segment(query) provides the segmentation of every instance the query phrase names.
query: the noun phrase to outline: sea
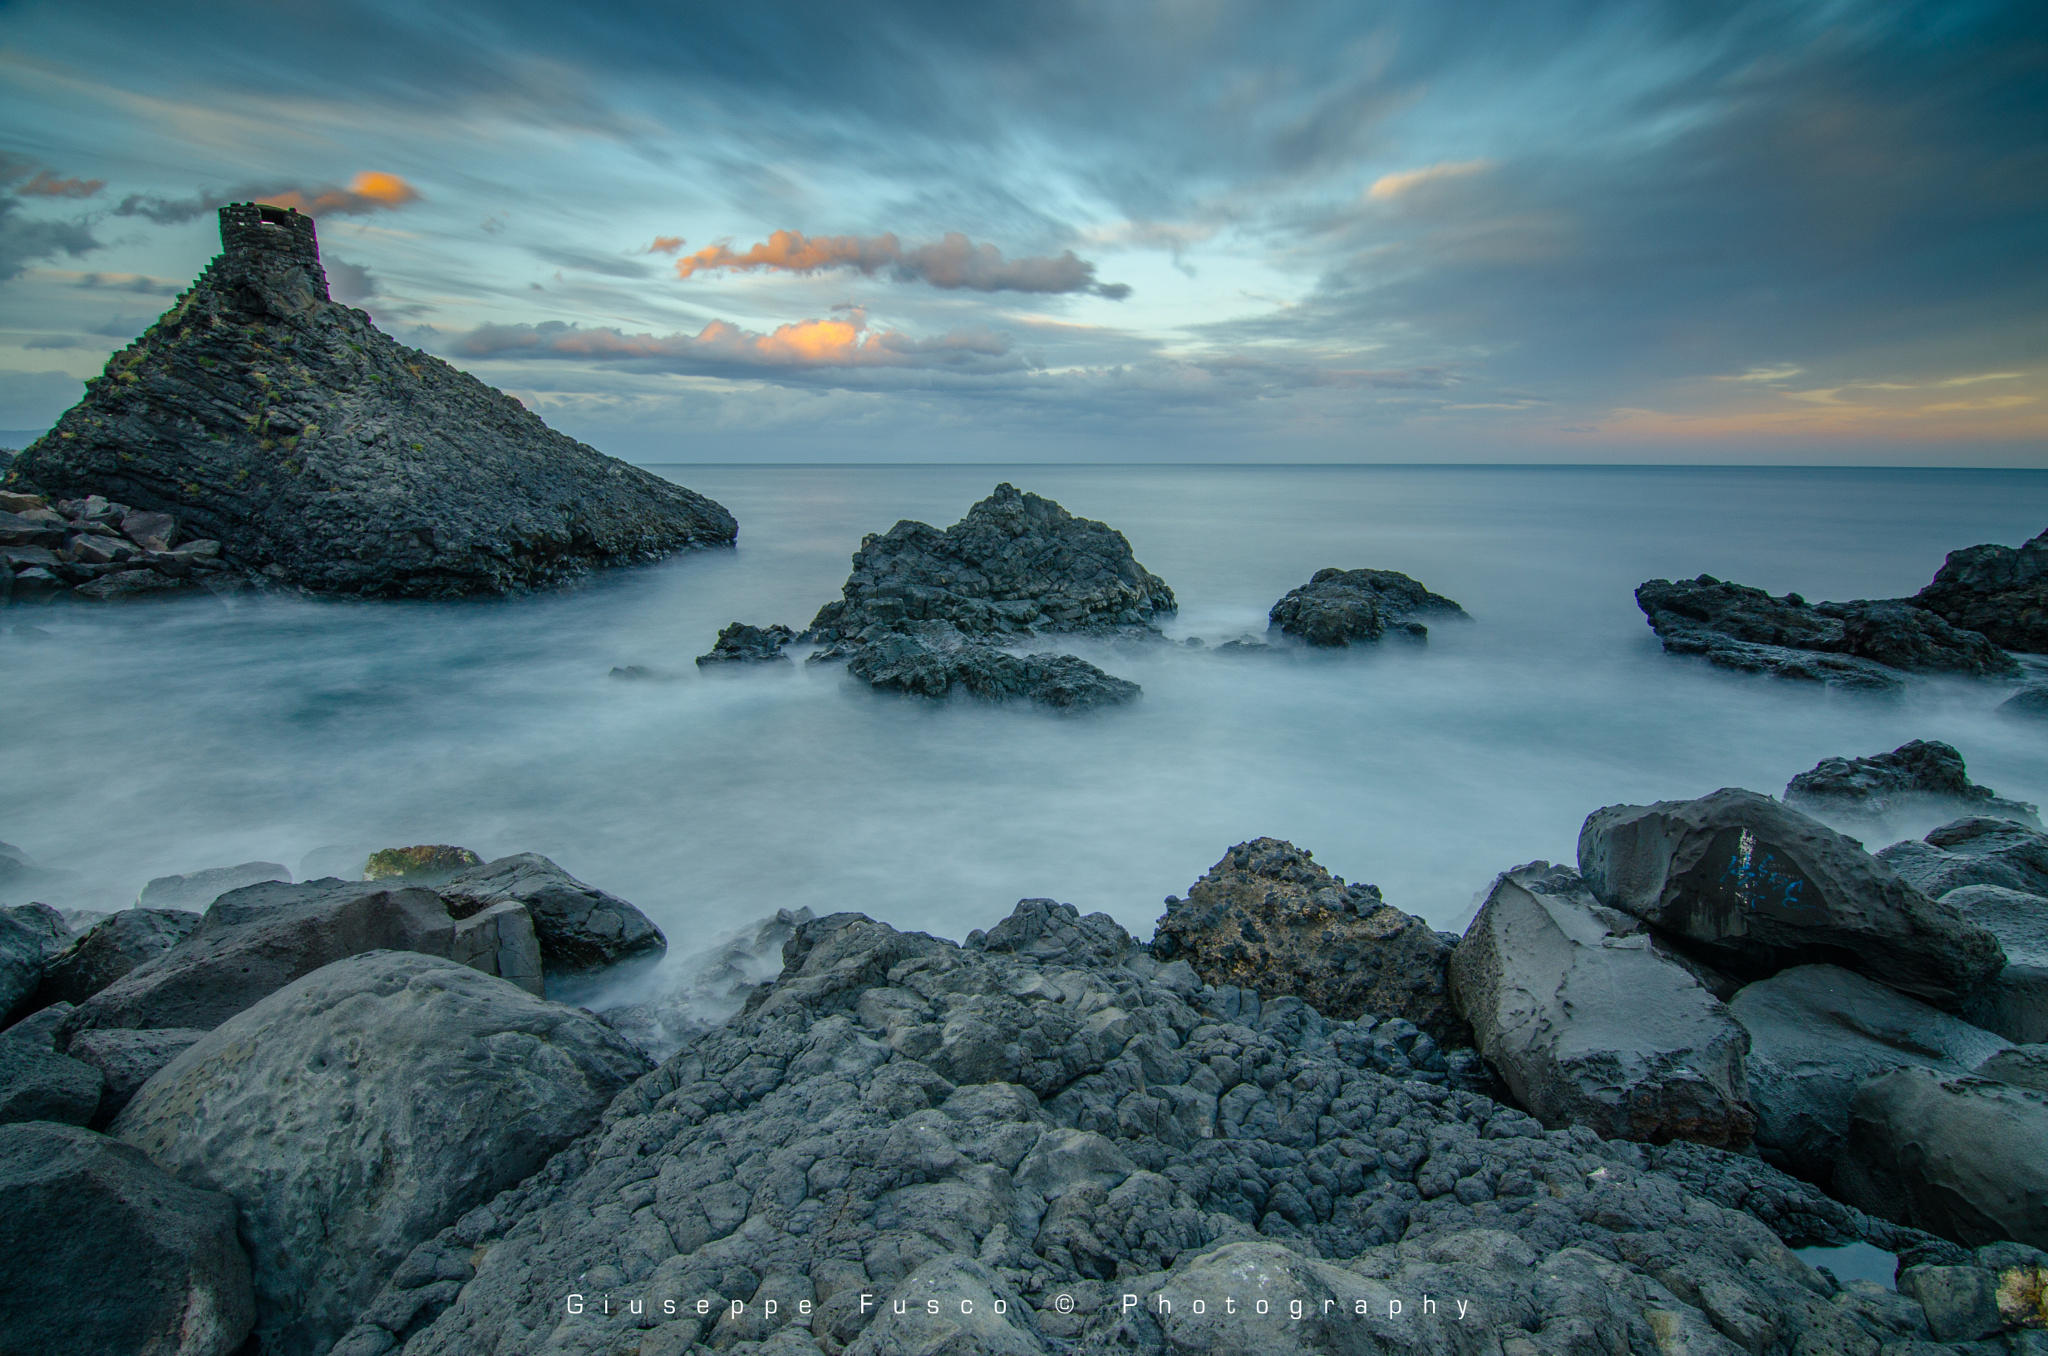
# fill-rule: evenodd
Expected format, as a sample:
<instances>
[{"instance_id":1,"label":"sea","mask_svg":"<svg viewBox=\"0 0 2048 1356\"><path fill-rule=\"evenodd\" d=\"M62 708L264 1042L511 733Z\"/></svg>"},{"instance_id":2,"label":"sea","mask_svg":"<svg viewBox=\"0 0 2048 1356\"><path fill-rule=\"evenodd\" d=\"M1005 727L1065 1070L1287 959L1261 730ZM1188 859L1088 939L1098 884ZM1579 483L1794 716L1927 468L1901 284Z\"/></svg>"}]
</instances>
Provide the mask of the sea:
<instances>
[{"instance_id":1,"label":"sea","mask_svg":"<svg viewBox=\"0 0 2048 1356\"><path fill-rule=\"evenodd\" d=\"M1917 737L1953 743L1977 780L2010 797L2048 802L2048 727L1998 713L2011 683L1923 678L1890 698L1732 673L1662 652L1631 597L1641 580L1704 573L1818 600L1907 596L1928 582L1948 551L1980 542L2020 543L2048 527L2048 472L1968 470L1068 465L684 466L653 468L730 507L741 525L737 546L601 574L553 592L482 602L369 602L249 595L0 612L0 835L45 868L36 896L64 908L129 906L150 878L257 859L316 874L385 846L448 842L486 856L535 851L647 911L681 959L779 909L851 910L956 940L1036 896L1108 913L1138 937L1232 845L1262 835L1292 840L1330 870L1446 930L1462 930L1496 872L1533 860L1573 862L1579 825L1596 808L1744 787L1774 794L1821 758L1879 753ZM728 621L802 625L839 591L861 538L909 518L947 526L1004 480L1116 527L1180 600L1161 644L1048 640L1144 687L1133 705L1082 713L878 693L829 664L700 671L693 662ZM1263 634L1272 603L1323 566L1398 569L1462 603L1473 620L1432 623L1427 642L1333 652L1219 652L1219 642ZM1900 820L1868 835L1871 847L1933 826Z\"/></svg>"}]
</instances>

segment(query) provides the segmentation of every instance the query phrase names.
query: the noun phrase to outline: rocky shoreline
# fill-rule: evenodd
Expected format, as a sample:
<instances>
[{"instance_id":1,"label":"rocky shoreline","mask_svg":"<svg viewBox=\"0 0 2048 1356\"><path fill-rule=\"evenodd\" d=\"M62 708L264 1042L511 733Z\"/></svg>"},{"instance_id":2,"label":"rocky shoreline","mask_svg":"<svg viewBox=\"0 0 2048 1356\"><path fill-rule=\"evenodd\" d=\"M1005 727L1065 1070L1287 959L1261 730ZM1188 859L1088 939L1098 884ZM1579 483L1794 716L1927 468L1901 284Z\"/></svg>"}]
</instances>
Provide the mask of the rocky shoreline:
<instances>
[{"instance_id":1,"label":"rocky shoreline","mask_svg":"<svg viewBox=\"0 0 2048 1356\"><path fill-rule=\"evenodd\" d=\"M1463 936L1441 933L1276 838L1238 844L1167 907L1149 944L1104 916L1037 899L956 944L850 913L781 915L686 966L669 1000L594 1012L547 998L561 983L658 958L666 939L636 908L530 854L482 862L446 846L376 853L378 879L234 882L274 863L161 880L231 884L199 914L144 907L77 924L42 903L0 909L0 1233L0 1348L66 1350L41 1319L125 1247L133 1274L99 1316L117 1349L200 1353L711 1352L1467 1351L2040 1352L2048 1333L2048 1045L2048 926L2048 836L2019 818L1969 817L1876 854L1773 798L1733 789L1694 801L1603 808L1588 817L1573 867L1536 863L1500 873ZM1910 745L1891 754L1821 764L1804 784L1881 797L1903 784L1981 812L2001 806L1943 745ZM1897 1257L1896 1288L1817 1270L1792 1250L1855 1244Z\"/></svg>"}]
</instances>

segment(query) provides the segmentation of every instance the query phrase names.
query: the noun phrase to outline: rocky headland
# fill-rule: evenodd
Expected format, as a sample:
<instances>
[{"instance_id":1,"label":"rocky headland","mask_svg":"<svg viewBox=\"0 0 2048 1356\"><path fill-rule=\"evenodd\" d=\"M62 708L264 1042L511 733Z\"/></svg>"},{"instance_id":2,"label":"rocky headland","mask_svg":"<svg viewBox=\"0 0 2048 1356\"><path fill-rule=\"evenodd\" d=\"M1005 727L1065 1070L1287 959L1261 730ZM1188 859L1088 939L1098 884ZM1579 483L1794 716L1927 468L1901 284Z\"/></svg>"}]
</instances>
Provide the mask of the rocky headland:
<instances>
[{"instance_id":1,"label":"rocky headland","mask_svg":"<svg viewBox=\"0 0 2048 1356\"><path fill-rule=\"evenodd\" d=\"M1772 798L1732 789L1702 799L1596 810L1570 867L1533 863L1500 873L1462 936L1438 932L1278 838L1241 842L1168 905L1149 944L1105 916L1038 899L956 943L851 914L782 913L712 949L667 996L589 1012L547 995L661 953L661 932L633 906L529 853L466 866L404 877L236 884L197 912L135 908L77 930L45 904L0 908L0 1186L0 1349L81 1350L50 1306L128 1258L103 1331L124 1350L202 1353L744 1353L1345 1351L2031 1353L2048 1338L2048 1046L2048 895L2048 835L1984 812L1875 855ZM1896 773L1969 787L1959 762L1913 747L1848 767L1857 787ZM1858 1245L1897 1257L1896 1286L1842 1280L1794 1250Z\"/></svg>"},{"instance_id":2,"label":"rocky headland","mask_svg":"<svg viewBox=\"0 0 2048 1356\"><path fill-rule=\"evenodd\" d=\"M282 209L239 203L221 210L223 253L147 332L113 356L81 401L7 467L0 545L8 560L5 587L21 598L67 592L88 599L116 598L238 578L324 593L369 596L499 594L549 584L593 568L734 541L734 518L715 502L554 431L511 397L377 329L365 313L330 301L310 218Z\"/></svg>"}]
</instances>

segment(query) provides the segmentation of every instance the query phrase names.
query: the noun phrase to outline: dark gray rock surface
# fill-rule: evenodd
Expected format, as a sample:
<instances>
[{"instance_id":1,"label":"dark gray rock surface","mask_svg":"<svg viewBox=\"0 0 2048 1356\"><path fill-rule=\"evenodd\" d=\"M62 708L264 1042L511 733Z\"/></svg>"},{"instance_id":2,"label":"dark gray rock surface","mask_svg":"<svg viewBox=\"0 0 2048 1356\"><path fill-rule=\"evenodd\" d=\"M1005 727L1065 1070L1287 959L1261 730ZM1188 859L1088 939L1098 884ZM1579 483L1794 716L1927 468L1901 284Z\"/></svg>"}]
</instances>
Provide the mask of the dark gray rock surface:
<instances>
[{"instance_id":1,"label":"dark gray rock surface","mask_svg":"<svg viewBox=\"0 0 2048 1356\"><path fill-rule=\"evenodd\" d=\"M252 1325L253 1309L248 1262L237 1239L235 1206L223 1195L177 1182L130 1146L76 1127L34 1122L0 1127L0 1351L38 1356L229 1356L240 1348Z\"/></svg>"},{"instance_id":2,"label":"dark gray rock surface","mask_svg":"<svg viewBox=\"0 0 2048 1356\"><path fill-rule=\"evenodd\" d=\"M0 1035L0 1122L49 1121L85 1126L93 1119L102 1095L102 1076L96 1068L59 1052L40 1039L17 1036L12 1030Z\"/></svg>"},{"instance_id":3,"label":"dark gray rock surface","mask_svg":"<svg viewBox=\"0 0 2048 1356\"><path fill-rule=\"evenodd\" d=\"M1749 1096L1759 1115L1755 1141L1771 1160L1823 1184L1828 1183L1848 1132L1851 1099L1864 1079L1901 1067L1925 1067L1944 1074L1965 1074L2009 1046L2003 1038L1834 965L1800 966L1743 988L1730 1002L1729 1010L1751 1037L1746 1069Z\"/></svg>"},{"instance_id":4,"label":"dark gray rock surface","mask_svg":"<svg viewBox=\"0 0 2048 1356\"><path fill-rule=\"evenodd\" d=\"M544 965L550 973L587 971L625 961L657 958L665 952L666 940L660 929L633 904L575 878L540 854L521 853L474 866L448 879L438 888L445 904L458 917L468 917L488 906L510 900L526 906Z\"/></svg>"},{"instance_id":5,"label":"dark gray rock surface","mask_svg":"<svg viewBox=\"0 0 2048 1356\"><path fill-rule=\"evenodd\" d=\"M1684 1180L1640 1146L1602 1142L1586 1130L1547 1133L1522 1112L1435 1084L1391 1080L1350 1060L1333 1024L1291 998L1270 1004L1304 1020L1269 1027L1233 1016L1179 964L1161 965L1105 920L1034 900L1017 928L997 927L963 947L843 914L806 923L787 946L783 975L737 1018L696 1040L614 1102L597 1131L413 1252L335 1350L336 1356L535 1351L564 1356L727 1349L783 1356L847 1351L1165 1351L1860 1352L1926 1335L1916 1304L1877 1304L1806 1267L1758 1217L1714 1200L1749 1198L1809 1241L1900 1240L1755 1161L1684 1145ZM950 1292L978 1298L976 1316L916 1314L910 1304ZM1316 1324L1247 1312L1256 1298L1310 1300ZM1378 1316L1341 1327L1317 1299L1367 1299ZM1174 1297L1174 1312L1121 1304L1122 1294ZM1393 1298L1406 1304L1406 1327L1387 1322ZM1462 1328L1447 1296L1470 1306Z\"/></svg>"},{"instance_id":6,"label":"dark gray rock surface","mask_svg":"<svg viewBox=\"0 0 2048 1356\"><path fill-rule=\"evenodd\" d=\"M273 881L292 882L291 872L281 863L253 861L231 866L217 867L185 874L154 878L145 885L137 900L138 906L144 908L202 911L221 895L244 886Z\"/></svg>"},{"instance_id":7,"label":"dark gray rock surface","mask_svg":"<svg viewBox=\"0 0 2048 1356\"><path fill-rule=\"evenodd\" d=\"M1269 626L1319 647L1343 647L1353 644L1371 644L1390 634L1415 641L1425 639L1428 631L1423 618L1470 619L1455 601L1434 593L1409 576L1390 570L1364 569L1344 570L1333 567L1318 570L1307 584L1289 591L1269 609Z\"/></svg>"},{"instance_id":8,"label":"dark gray rock surface","mask_svg":"<svg viewBox=\"0 0 2048 1356\"><path fill-rule=\"evenodd\" d=\"M1206 983L1254 988L1262 997L1297 996L1331 1018L1348 1019L1367 1014L1408 1019L1441 1043L1470 1044L1470 1033L1449 1000L1446 967L1454 940L1385 902L1376 886L1346 883L1313 861L1311 853L1283 840L1261 838L1235 845L1158 920L1152 951L1162 961L1185 959Z\"/></svg>"},{"instance_id":9,"label":"dark gray rock surface","mask_svg":"<svg viewBox=\"0 0 2048 1356\"><path fill-rule=\"evenodd\" d=\"M388 951L350 957L305 976L206 1035L144 1086L113 1123L113 1133L186 1182L222 1192L235 1201L253 1273L259 1333L266 1356L307 1356L325 1351L413 1246L541 1166L560 1147L595 1124L607 1103L648 1065L622 1040L588 1013L534 998L503 981L437 957Z\"/></svg>"},{"instance_id":10,"label":"dark gray rock surface","mask_svg":"<svg viewBox=\"0 0 2048 1356\"><path fill-rule=\"evenodd\" d=\"M1782 798L1786 804L1807 813L1855 820L1875 819L1910 810L1943 809L1952 817L1972 814L2011 819L2040 829L2036 806L2000 797L1993 790L1970 781L1963 757L1953 746L1935 741L1914 740L1888 753L1856 758L1832 757L1791 779Z\"/></svg>"},{"instance_id":11,"label":"dark gray rock surface","mask_svg":"<svg viewBox=\"0 0 2048 1356\"><path fill-rule=\"evenodd\" d=\"M205 913L199 926L179 945L135 969L76 1008L64 1023L67 1035L92 1027L210 1029L290 982L336 960L374 949L389 948L447 955L452 949L456 922L435 892L424 888L330 879L299 884L263 883L224 894Z\"/></svg>"},{"instance_id":12,"label":"dark gray rock surface","mask_svg":"<svg viewBox=\"0 0 2048 1356\"><path fill-rule=\"evenodd\" d=\"M2009 1240L2048 1249L2048 1092L1978 1077L1949 1075L1927 1068L1902 1068L1867 1080L1855 1092L1845 1155L1836 1179L1844 1197L1861 1208L1973 1245Z\"/></svg>"},{"instance_id":13,"label":"dark gray rock surface","mask_svg":"<svg viewBox=\"0 0 2048 1356\"><path fill-rule=\"evenodd\" d=\"M687 1041L733 1016L757 987L770 981L780 972L783 946L800 926L814 917L809 908L783 909L716 942L702 952L671 958L663 971L668 981L649 997L634 991L616 1005L599 1009L603 1019L653 1060L665 1060Z\"/></svg>"},{"instance_id":14,"label":"dark gray rock surface","mask_svg":"<svg viewBox=\"0 0 2048 1356\"><path fill-rule=\"evenodd\" d=\"M329 301L306 219L237 232L223 217L224 253L144 335L114 355L81 402L11 463L6 484L62 498L99 494L135 509L172 514L190 535L213 539L236 568L309 589L342 594L434 596L504 592L549 583L598 565L647 559L688 547L730 544L737 526L722 506L653 474L604 455L551 429L514 399L427 353L401 345L375 327L367 314ZM303 224L305 253L268 247Z\"/></svg>"},{"instance_id":15,"label":"dark gray rock surface","mask_svg":"<svg viewBox=\"0 0 2048 1356\"><path fill-rule=\"evenodd\" d=\"M1741 977L1759 977L1798 964L1826 961L1857 970L1904 991L1952 1005L2005 963L1994 937L1949 907L1929 898L1854 841L1762 794L1731 788L1695 800L1606 807L1587 817L1578 844L1579 868L1595 896L1703 955L1712 964Z\"/></svg>"},{"instance_id":16,"label":"dark gray rock surface","mask_svg":"<svg viewBox=\"0 0 2048 1356\"><path fill-rule=\"evenodd\" d=\"M1997 937L2008 961L2004 969L1967 997L1960 1012L1971 1021L2018 1043L2048 1042L2048 898L1987 884L1961 887L1942 896L1942 901Z\"/></svg>"},{"instance_id":17,"label":"dark gray rock surface","mask_svg":"<svg viewBox=\"0 0 2048 1356\"><path fill-rule=\"evenodd\" d=\"M2014 1046L1996 1053L1977 1066L1976 1073L1982 1077L2048 1092L2048 1044L2035 1043Z\"/></svg>"},{"instance_id":18,"label":"dark gray rock surface","mask_svg":"<svg viewBox=\"0 0 2048 1356\"><path fill-rule=\"evenodd\" d=\"M2048 835L2002 819L1978 816L1945 824L1928 833L1924 839L1896 843L1878 851L1878 858L1924 893L1939 897L1969 885L1990 885L2048 897Z\"/></svg>"},{"instance_id":19,"label":"dark gray rock surface","mask_svg":"<svg viewBox=\"0 0 2048 1356\"><path fill-rule=\"evenodd\" d=\"M1451 994L1484 1055L1522 1105L1552 1129L1582 1124L1604 1137L1662 1143L1676 1138L1738 1149L1749 1141L1756 1117L1747 1100L1744 1060L1749 1048L1748 1034L1688 970L1658 952L1640 920L1598 904L1574 873L1539 862L1500 875L1450 959Z\"/></svg>"},{"instance_id":20,"label":"dark gray rock surface","mask_svg":"<svg viewBox=\"0 0 2048 1356\"><path fill-rule=\"evenodd\" d=\"M776 623L763 628L736 621L720 629L712 650L695 658L697 666L783 662L790 661L784 649L797 635L791 628Z\"/></svg>"},{"instance_id":21,"label":"dark gray rock surface","mask_svg":"<svg viewBox=\"0 0 2048 1356\"><path fill-rule=\"evenodd\" d=\"M2048 683L2034 683L2024 687L1999 705L1998 709L2001 714L2032 720L2048 719Z\"/></svg>"},{"instance_id":22,"label":"dark gray rock surface","mask_svg":"<svg viewBox=\"0 0 2048 1356\"><path fill-rule=\"evenodd\" d=\"M1014 637L1060 632L1106 632L1144 629L1176 607L1171 589L1134 559L1127 539L1106 524L1073 516L1056 502L1003 484L944 532L920 521L901 520L888 533L864 537L840 598L819 610L807 634L824 643L861 639L870 629L895 630L917 621L947 621L969 636Z\"/></svg>"},{"instance_id":23,"label":"dark gray rock surface","mask_svg":"<svg viewBox=\"0 0 2048 1356\"><path fill-rule=\"evenodd\" d=\"M208 1033L194 1028L152 1029L91 1028L71 1036L64 1050L74 1060L94 1067L104 1083L90 1123L99 1128L112 1121L140 1089L153 1076Z\"/></svg>"},{"instance_id":24,"label":"dark gray rock surface","mask_svg":"<svg viewBox=\"0 0 2048 1356\"><path fill-rule=\"evenodd\" d=\"M1957 628L1923 608L1894 600L1810 604L1794 593L1775 598L1761 589L1730 583L1703 574L1694 580L1650 580L1636 589L1636 601L1668 652L1701 656L1721 666L1853 688L1882 690L1899 686L1899 673L1951 673L1976 676L2018 677L2020 666L1981 633Z\"/></svg>"},{"instance_id":25,"label":"dark gray rock surface","mask_svg":"<svg viewBox=\"0 0 2048 1356\"><path fill-rule=\"evenodd\" d=\"M1955 625L1977 631L2010 650L2048 654L2048 531L2017 548L1984 544L1949 553L1933 580L1910 601Z\"/></svg>"},{"instance_id":26,"label":"dark gray rock surface","mask_svg":"<svg viewBox=\"0 0 2048 1356\"><path fill-rule=\"evenodd\" d=\"M141 965L177 945L199 925L201 914L176 910L139 907L118 912L96 923L48 960L35 1000L37 1007L59 1002L79 1004Z\"/></svg>"},{"instance_id":27,"label":"dark gray rock surface","mask_svg":"<svg viewBox=\"0 0 2048 1356\"><path fill-rule=\"evenodd\" d=\"M882 631L846 652L848 673L877 688L930 698L944 697L956 688L990 701L1029 700L1061 710L1082 710L1128 702L1141 694L1138 685L1113 676L1073 654L1019 654L967 639L948 623L922 623L907 631Z\"/></svg>"},{"instance_id":28,"label":"dark gray rock surface","mask_svg":"<svg viewBox=\"0 0 2048 1356\"><path fill-rule=\"evenodd\" d=\"M71 941L71 934L58 912L46 904L35 903L0 907L0 1027L14 1018L28 1014L48 960Z\"/></svg>"}]
</instances>

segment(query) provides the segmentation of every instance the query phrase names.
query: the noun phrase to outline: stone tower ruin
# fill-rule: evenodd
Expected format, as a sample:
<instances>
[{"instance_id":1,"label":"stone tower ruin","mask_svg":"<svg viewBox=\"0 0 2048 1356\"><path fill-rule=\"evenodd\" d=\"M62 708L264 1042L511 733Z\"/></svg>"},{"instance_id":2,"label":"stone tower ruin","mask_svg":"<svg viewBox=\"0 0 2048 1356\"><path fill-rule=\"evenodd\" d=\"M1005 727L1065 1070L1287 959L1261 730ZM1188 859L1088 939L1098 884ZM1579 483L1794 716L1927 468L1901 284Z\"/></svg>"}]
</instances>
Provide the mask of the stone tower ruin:
<instances>
[{"instance_id":1,"label":"stone tower ruin","mask_svg":"<svg viewBox=\"0 0 2048 1356\"><path fill-rule=\"evenodd\" d=\"M303 275L321 301L329 300L328 283L320 260L313 218L295 209L259 203L233 203L219 208L219 224L223 253L207 271L212 282L231 284L238 280L277 279L279 275L294 272Z\"/></svg>"}]
</instances>

